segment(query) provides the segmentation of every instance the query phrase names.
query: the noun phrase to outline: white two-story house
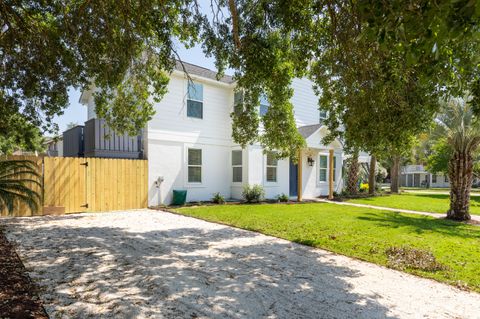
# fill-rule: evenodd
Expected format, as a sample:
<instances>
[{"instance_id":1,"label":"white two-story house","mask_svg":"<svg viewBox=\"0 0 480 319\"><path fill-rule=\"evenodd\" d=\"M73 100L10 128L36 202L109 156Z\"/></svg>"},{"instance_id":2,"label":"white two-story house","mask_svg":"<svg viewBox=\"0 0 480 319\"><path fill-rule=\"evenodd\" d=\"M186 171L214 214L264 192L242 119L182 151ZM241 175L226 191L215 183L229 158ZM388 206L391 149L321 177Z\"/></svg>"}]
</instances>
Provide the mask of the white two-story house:
<instances>
[{"instance_id":1,"label":"white two-story house","mask_svg":"<svg viewBox=\"0 0 480 319\"><path fill-rule=\"evenodd\" d=\"M187 76L180 65L172 72L167 93L161 101L155 105L156 113L144 131L142 153L144 158L148 158L149 174L149 205L170 204L173 190L187 190L187 201L211 200L213 193L219 192L227 198L240 199L244 184L258 184L264 187L267 198L274 198L281 194L307 199L329 194L329 173L333 171L333 190L339 192L342 188L343 147L339 141L335 141L329 145L323 145L322 140L328 129L320 124L323 115L318 109L318 98L314 93L311 82L306 79L295 79L293 83L294 93L292 100L298 130L305 139L307 147L301 151L301 162L295 163L289 159L277 159L271 154L265 154L260 145L250 145L243 149L232 141L232 121L230 115L234 110L235 98L234 93L235 83L232 77L226 76L219 80L216 79L216 72L195 65L183 63L193 83L189 81ZM88 107L88 120L95 118L94 105L92 91L84 91L80 101ZM259 111L261 116L268 108L268 101L262 99ZM330 171L330 153L333 166Z\"/></svg>"}]
</instances>

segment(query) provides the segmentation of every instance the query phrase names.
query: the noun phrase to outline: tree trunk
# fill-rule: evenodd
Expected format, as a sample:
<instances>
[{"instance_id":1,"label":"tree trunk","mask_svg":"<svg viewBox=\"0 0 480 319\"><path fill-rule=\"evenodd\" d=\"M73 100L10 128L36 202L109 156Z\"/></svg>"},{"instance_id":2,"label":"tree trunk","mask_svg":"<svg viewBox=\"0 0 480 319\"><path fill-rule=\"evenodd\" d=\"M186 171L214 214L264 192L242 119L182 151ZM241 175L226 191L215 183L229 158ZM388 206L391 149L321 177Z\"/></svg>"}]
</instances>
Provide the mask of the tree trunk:
<instances>
[{"instance_id":1,"label":"tree trunk","mask_svg":"<svg viewBox=\"0 0 480 319\"><path fill-rule=\"evenodd\" d=\"M373 195L375 192L375 181L376 163L376 159L375 155L371 155L371 158L369 170L369 176L368 180L369 188L369 194Z\"/></svg>"},{"instance_id":2,"label":"tree trunk","mask_svg":"<svg viewBox=\"0 0 480 319\"><path fill-rule=\"evenodd\" d=\"M397 155L393 155L393 163L391 169L390 176L391 174L391 193L395 193L398 194L400 189L399 180L400 163L401 157Z\"/></svg>"},{"instance_id":3,"label":"tree trunk","mask_svg":"<svg viewBox=\"0 0 480 319\"><path fill-rule=\"evenodd\" d=\"M449 162L449 175L451 191L450 192L450 208L447 214L447 218L450 219L462 221L471 219L469 212L470 198L470 194L473 177L473 157L467 152L455 151Z\"/></svg>"},{"instance_id":4,"label":"tree trunk","mask_svg":"<svg viewBox=\"0 0 480 319\"><path fill-rule=\"evenodd\" d=\"M349 161L348 174L347 186L347 190L348 194L352 195L356 195L358 192L358 180L359 172L358 151L354 151Z\"/></svg>"}]
</instances>

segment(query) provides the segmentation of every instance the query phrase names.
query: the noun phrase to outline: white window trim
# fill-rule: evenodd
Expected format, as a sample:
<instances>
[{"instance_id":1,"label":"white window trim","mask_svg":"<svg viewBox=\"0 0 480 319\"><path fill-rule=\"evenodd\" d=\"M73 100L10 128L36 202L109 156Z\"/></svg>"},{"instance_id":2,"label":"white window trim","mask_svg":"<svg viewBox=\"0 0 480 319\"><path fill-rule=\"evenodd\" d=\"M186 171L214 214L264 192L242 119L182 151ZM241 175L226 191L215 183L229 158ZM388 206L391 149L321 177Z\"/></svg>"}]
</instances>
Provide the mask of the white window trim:
<instances>
[{"instance_id":1,"label":"white window trim","mask_svg":"<svg viewBox=\"0 0 480 319\"><path fill-rule=\"evenodd\" d=\"M188 90L189 86L189 81L187 78L185 88L185 106L184 117L187 119L194 121L201 121L205 119L205 104L204 100L205 100L204 96L203 96L205 92L205 87L204 83L197 81L193 81L194 84L198 84L202 85L202 93L203 99L202 101L189 98ZM188 100L189 100L202 103L202 118L192 117L188 116Z\"/></svg>"},{"instance_id":2,"label":"white window trim","mask_svg":"<svg viewBox=\"0 0 480 319\"><path fill-rule=\"evenodd\" d=\"M232 149L230 153L230 165L231 181L232 185L242 185L244 180L244 154L243 149ZM242 169L242 181L240 182L234 182L233 179L233 168L235 167L241 167ZM241 151L242 157L242 161L241 165L233 165L233 152L236 151Z\"/></svg>"},{"instance_id":3,"label":"white window trim","mask_svg":"<svg viewBox=\"0 0 480 319\"><path fill-rule=\"evenodd\" d=\"M267 154L264 154L264 180L265 186L274 186L278 185L279 181L279 163L280 159L277 158L277 165L275 166L271 165L267 165ZM276 181L268 181L267 178L267 167L276 167Z\"/></svg>"},{"instance_id":4,"label":"white window trim","mask_svg":"<svg viewBox=\"0 0 480 319\"><path fill-rule=\"evenodd\" d=\"M317 185L323 185L328 183L329 181L329 154L327 153L319 153L317 159L318 166L317 167ZM326 180L324 181L320 181L320 157L322 156L326 156L327 158L327 167L321 169L326 169Z\"/></svg>"},{"instance_id":5,"label":"white window trim","mask_svg":"<svg viewBox=\"0 0 480 319\"><path fill-rule=\"evenodd\" d=\"M202 146L194 145L185 145L184 151L185 153L185 158L184 163L185 171L184 182L185 188L202 188L206 187L205 184L205 151L203 147ZM189 166L188 159L188 150L190 149L194 149L201 150L202 158L202 164L200 165L201 169L201 182L189 182L188 177L188 169L190 165ZM191 165L194 166L199 166L197 165Z\"/></svg>"},{"instance_id":6,"label":"white window trim","mask_svg":"<svg viewBox=\"0 0 480 319\"><path fill-rule=\"evenodd\" d=\"M317 157L317 161L318 165L316 169L317 173L316 172L317 178L317 185L324 185L329 183L330 167L330 157L329 159L330 154L325 152L320 152ZM326 171L327 169L326 176L326 181L320 181L320 156L326 156L327 158L327 164ZM339 181L339 177L337 173L338 168L342 165L338 166L337 160L340 158L340 154L334 152L333 157L334 155L334 160L335 164L333 165L337 165L337 169L334 168L334 186L335 184L336 186ZM341 180L341 175L340 178Z\"/></svg>"}]
</instances>

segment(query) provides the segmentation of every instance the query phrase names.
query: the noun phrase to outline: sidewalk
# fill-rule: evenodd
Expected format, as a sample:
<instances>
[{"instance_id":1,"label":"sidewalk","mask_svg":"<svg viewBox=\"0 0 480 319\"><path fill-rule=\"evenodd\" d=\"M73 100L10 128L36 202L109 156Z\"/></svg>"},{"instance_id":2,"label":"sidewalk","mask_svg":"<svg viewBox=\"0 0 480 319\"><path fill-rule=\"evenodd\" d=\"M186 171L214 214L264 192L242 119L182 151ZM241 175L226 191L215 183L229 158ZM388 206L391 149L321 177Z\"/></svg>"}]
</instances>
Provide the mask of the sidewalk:
<instances>
[{"instance_id":1,"label":"sidewalk","mask_svg":"<svg viewBox=\"0 0 480 319\"><path fill-rule=\"evenodd\" d=\"M322 202L330 203L334 204L351 206L376 209L387 211L397 212L413 214L429 216L436 218L444 218L445 214L418 211L402 209L385 207L354 203L344 202L333 201L326 199L318 199L315 201ZM471 215L472 220L480 222L480 216L476 215Z\"/></svg>"}]
</instances>

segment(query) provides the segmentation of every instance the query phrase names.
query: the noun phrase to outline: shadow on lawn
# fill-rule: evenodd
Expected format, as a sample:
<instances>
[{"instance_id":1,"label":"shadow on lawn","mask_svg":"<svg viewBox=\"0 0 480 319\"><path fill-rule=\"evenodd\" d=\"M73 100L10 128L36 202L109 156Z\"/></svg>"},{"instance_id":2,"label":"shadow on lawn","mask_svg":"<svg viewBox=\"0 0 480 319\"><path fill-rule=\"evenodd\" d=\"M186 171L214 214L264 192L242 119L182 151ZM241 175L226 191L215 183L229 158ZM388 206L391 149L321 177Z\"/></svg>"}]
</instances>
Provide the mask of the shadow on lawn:
<instances>
[{"instance_id":1,"label":"shadow on lawn","mask_svg":"<svg viewBox=\"0 0 480 319\"><path fill-rule=\"evenodd\" d=\"M405 227L418 234L421 234L425 232L436 232L444 235L461 238L469 238L480 239L480 228L476 229L460 222L453 221L426 216L417 215L411 216L405 213L385 212L380 213L366 213L361 216L357 217L358 219L371 222L375 222L377 226L393 228Z\"/></svg>"},{"instance_id":2,"label":"shadow on lawn","mask_svg":"<svg viewBox=\"0 0 480 319\"><path fill-rule=\"evenodd\" d=\"M208 231L197 228L180 228L134 232L125 224L120 228L109 227L100 221L97 227L86 227L77 223L81 217L77 216L48 217L44 220L57 218L61 222L55 225L46 225L42 219L11 220L9 228L10 236L20 241L21 251L33 265L33 273L45 290L46 307L53 317L62 313L75 317L104 316L108 314L124 318L141 317L193 318L197 317L220 318L247 318L270 317L295 318L394 318L388 316L388 309L377 301L379 296L353 293L351 285L343 279L360 276L355 270L338 266L329 260L318 261L321 254L295 244L260 240L253 244L251 240L261 235L232 228L217 227Z\"/></svg>"}]
</instances>

